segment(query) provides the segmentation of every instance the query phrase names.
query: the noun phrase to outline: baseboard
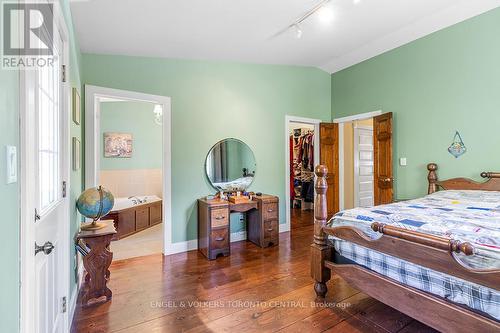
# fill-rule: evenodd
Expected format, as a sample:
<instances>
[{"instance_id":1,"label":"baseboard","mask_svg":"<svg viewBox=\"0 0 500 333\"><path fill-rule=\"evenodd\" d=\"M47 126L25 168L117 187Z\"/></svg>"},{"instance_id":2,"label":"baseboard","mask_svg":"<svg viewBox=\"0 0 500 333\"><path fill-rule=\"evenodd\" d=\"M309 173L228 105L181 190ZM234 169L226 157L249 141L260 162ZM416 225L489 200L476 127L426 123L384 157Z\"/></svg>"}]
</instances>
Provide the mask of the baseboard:
<instances>
[{"instance_id":1,"label":"baseboard","mask_svg":"<svg viewBox=\"0 0 500 333\"><path fill-rule=\"evenodd\" d=\"M289 232L290 230L290 225L285 223L283 224L279 224L279 232L281 233L285 232Z\"/></svg>"},{"instance_id":2,"label":"baseboard","mask_svg":"<svg viewBox=\"0 0 500 333\"><path fill-rule=\"evenodd\" d=\"M84 273L84 268L80 261L77 274L78 276L78 281L71 295L68 306L68 323L69 327L68 328L68 332L70 331L74 316L76 308L77 300L83 281Z\"/></svg>"},{"instance_id":3,"label":"baseboard","mask_svg":"<svg viewBox=\"0 0 500 333\"><path fill-rule=\"evenodd\" d=\"M71 329L71 328L75 312L76 308L77 299L79 291L79 288L77 284L74 289L70 298L69 303L68 323L69 327L68 328L68 333Z\"/></svg>"},{"instance_id":4,"label":"baseboard","mask_svg":"<svg viewBox=\"0 0 500 333\"><path fill-rule=\"evenodd\" d=\"M232 233L231 232L230 240L231 244L233 242L242 241L247 239L247 234L246 230L241 231Z\"/></svg>"},{"instance_id":5,"label":"baseboard","mask_svg":"<svg viewBox=\"0 0 500 333\"><path fill-rule=\"evenodd\" d=\"M170 255L189 251L197 249L198 245L197 239L192 240L188 241L174 243L168 248L165 254L166 255Z\"/></svg>"}]
</instances>

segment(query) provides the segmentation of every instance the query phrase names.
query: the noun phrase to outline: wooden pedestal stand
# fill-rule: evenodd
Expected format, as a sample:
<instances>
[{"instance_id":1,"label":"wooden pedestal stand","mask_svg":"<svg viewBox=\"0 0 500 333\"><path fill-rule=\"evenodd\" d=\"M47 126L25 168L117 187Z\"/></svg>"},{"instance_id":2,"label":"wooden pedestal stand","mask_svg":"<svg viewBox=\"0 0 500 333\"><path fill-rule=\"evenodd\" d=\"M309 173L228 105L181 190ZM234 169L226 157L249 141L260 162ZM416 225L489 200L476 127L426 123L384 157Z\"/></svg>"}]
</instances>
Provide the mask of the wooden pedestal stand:
<instances>
[{"instance_id":1,"label":"wooden pedestal stand","mask_svg":"<svg viewBox=\"0 0 500 333\"><path fill-rule=\"evenodd\" d=\"M112 292L106 285L110 276L109 267L112 261L113 254L109 249L110 242L116 231L112 220L101 221L107 223L104 228L96 230L83 230L76 235L76 242L82 240L90 250L88 254L83 257L83 263L86 271L84 289L83 295L81 301L82 306L87 306L89 301L92 299L106 296L106 301L110 300L112 296Z\"/></svg>"}]
</instances>

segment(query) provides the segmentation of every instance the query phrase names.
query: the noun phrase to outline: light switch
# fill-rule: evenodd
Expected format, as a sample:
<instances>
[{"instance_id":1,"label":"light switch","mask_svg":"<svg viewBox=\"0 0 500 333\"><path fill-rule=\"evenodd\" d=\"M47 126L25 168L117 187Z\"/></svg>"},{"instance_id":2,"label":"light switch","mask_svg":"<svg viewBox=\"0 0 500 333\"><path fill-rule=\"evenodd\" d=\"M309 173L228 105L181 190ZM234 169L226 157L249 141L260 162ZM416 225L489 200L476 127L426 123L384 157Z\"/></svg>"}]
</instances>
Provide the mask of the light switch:
<instances>
[{"instance_id":1,"label":"light switch","mask_svg":"<svg viewBox=\"0 0 500 333\"><path fill-rule=\"evenodd\" d=\"M407 158L405 157L401 157L400 160L400 166L406 166L407 164Z\"/></svg>"},{"instance_id":2,"label":"light switch","mask_svg":"<svg viewBox=\"0 0 500 333\"><path fill-rule=\"evenodd\" d=\"M6 169L7 175L6 180L7 184L16 183L17 181L17 148L14 146L6 146Z\"/></svg>"}]
</instances>

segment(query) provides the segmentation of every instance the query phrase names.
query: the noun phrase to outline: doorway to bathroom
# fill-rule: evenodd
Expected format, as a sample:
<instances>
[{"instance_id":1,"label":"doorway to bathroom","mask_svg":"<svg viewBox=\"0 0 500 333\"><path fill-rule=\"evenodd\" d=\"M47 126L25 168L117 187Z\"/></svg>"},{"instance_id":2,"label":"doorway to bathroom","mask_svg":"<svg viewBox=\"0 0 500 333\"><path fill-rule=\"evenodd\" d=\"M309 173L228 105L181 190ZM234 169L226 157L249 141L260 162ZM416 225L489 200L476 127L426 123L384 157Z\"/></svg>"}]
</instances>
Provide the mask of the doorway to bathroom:
<instances>
[{"instance_id":1,"label":"doorway to bathroom","mask_svg":"<svg viewBox=\"0 0 500 333\"><path fill-rule=\"evenodd\" d=\"M171 239L171 194L170 130L170 99L166 97L92 86L86 86L86 188L102 186L112 192L115 198L115 204L112 211L102 219L113 220L117 232L110 246L113 253L113 261L161 253L169 254Z\"/></svg>"}]
</instances>

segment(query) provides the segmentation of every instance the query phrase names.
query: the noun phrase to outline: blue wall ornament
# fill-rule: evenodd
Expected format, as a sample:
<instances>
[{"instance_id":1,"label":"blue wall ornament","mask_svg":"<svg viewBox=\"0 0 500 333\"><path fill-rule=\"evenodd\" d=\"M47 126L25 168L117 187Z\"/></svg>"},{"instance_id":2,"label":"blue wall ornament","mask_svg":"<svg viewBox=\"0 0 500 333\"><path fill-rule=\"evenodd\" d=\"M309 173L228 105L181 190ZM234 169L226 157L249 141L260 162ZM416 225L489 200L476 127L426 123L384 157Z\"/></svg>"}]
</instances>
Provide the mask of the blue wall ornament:
<instances>
[{"instance_id":1,"label":"blue wall ornament","mask_svg":"<svg viewBox=\"0 0 500 333\"><path fill-rule=\"evenodd\" d=\"M467 150L467 149L458 131L456 131L454 136L453 141L449 147L448 148L448 152L456 158L457 158L464 154Z\"/></svg>"}]
</instances>

